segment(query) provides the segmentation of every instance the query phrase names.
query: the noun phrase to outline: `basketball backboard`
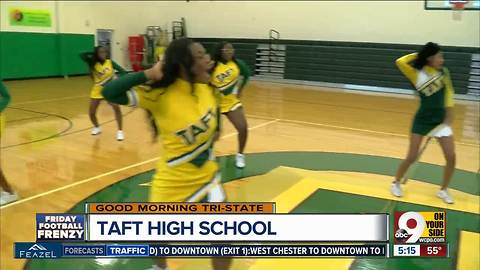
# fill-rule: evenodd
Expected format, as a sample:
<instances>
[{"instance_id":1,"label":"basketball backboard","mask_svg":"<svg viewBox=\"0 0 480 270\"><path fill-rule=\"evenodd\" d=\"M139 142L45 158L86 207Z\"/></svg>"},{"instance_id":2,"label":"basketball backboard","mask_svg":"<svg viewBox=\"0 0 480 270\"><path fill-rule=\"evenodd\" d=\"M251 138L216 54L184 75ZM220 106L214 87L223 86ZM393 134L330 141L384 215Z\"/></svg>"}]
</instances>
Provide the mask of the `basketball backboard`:
<instances>
[{"instance_id":1,"label":"basketball backboard","mask_svg":"<svg viewBox=\"0 0 480 270\"><path fill-rule=\"evenodd\" d=\"M464 10L480 10L480 0L425 0L425 9L428 10L450 10L454 9L456 3L460 3L464 5Z\"/></svg>"}]
</instances>

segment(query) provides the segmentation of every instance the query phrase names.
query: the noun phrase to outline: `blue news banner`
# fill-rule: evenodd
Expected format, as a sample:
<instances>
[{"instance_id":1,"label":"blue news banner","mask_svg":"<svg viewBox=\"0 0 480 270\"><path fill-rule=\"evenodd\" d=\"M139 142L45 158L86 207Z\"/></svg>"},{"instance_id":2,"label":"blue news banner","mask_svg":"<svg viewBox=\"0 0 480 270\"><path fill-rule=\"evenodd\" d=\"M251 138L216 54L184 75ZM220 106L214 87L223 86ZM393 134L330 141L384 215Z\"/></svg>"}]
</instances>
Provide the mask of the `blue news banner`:
<instances>
[{"instance_id":1,"label":"blue news banner","mask_svg":"<svg viewBox=\"0 0 480 270\"><path fill-rule=\"evenodd\" d=\"M321 245L317 244L313 245L265 244L253 244L231 245L227 244L197 245L169 245L147 244L84 244L46 243L23 243L15 243L15 258L38 259L49 259L75 257L190 257L220 257L224 256L233 257L386 257L388 252L388 248L387 244L345 245Z\"/></svg>"},{"instance_id":2,"label":"blue news banner","mask_svg":"<svg viewBox=\"0 0 480 270\"><path fill-rule=\"evenodd\" d=\"M388 253L388 244L344 245L300 244L293 245L285 244L213 244L209 245L201 244L170 245L160 244L96 244L78 243L77 241L85 241L86 222L84 214L37 214L36 219L36 243L15 243L15 258L38 259L66 258L71 257L220 257L224 256L233 257L385 257ZM66 244L69 242L77 242L77 244Z\"/></svg>"}]
</instances>

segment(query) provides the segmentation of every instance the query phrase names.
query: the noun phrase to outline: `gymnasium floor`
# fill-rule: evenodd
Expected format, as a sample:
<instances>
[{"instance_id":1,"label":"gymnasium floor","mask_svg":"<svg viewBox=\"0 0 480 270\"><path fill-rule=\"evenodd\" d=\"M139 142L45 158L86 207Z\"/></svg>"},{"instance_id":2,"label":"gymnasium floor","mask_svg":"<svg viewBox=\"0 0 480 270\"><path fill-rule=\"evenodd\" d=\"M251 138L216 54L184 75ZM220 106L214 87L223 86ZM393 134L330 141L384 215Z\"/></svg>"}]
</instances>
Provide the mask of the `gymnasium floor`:
<instances>
[{"instance_id":1,"label":"gymnasium floor","mask_svg":"<svg viewBox=\"0 0 480 270\"><path fill-rule=\"evenodd\" d=\"M388 190L396 168L407 150L409 125L417 105L414 99L406 96L357 93L344 90L261 82L251 82L245 91L243 99L248 117L250 132L247 148L247 168L242 171L234 168L232 155L237 150L236 134L226 119L222 139L216 146L222 167L226 190L231 201L276 201L280 212L391 212L401 210L426 211L443 208L447 211L447 239L450 243L450 259L329 259L285 259L279 260L261 259L235 259L232 269L461 269L478 269L480 240L479 121L479 102L457 102L454 129L456 135L457 169L451 184L451 191L457 202L453 205L442 204L434 195L441 181L443 158L438 143L431 144L422 157L422 163L405 189L405 196L400 200L391 196ZM80 212L82 201L146 201L150 176L157 160L157 148L152 143L144 112L123 107L126 141L118 142L114 139L116 128L111 108L103 103L97 115L103 124L103 133L97 137L90 136L91 125L87 115L88 93L91 83L89 77L74 77L67 79L46 79L5 82L12 95L12 102L6 111L7 127L1 146L2 168L22 198L18 202L1 207L1 270L22 270L26 261L13 259L13 241L35 241L34 214L38 212ZM66 260L29 262L27 269L147 269L151 260L116 259ZM168 261L171 270L209 269L208 260L177 259Z\"/></svg>"}]
</instances>

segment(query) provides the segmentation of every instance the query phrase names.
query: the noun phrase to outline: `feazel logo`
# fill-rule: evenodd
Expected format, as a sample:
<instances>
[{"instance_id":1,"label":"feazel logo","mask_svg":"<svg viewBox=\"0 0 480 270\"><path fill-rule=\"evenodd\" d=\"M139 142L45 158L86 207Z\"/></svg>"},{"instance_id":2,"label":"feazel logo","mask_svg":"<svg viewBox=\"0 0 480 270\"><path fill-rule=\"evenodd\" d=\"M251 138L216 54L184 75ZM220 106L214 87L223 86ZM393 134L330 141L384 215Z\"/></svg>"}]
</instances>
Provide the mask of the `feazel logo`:
<instances>
[{"instance_id":1,"label":"feazel logo","mask_svg":"<svg viewBox=\"0 0 480 270\"><path fill-rule=\"evenodd\" d=\"M15 258L22 258L33 259L31 258L40 259L46 259L57 258L61 256L62 249L60 243L15 243Z\"/></svg>"},{"instance_id":2,"label":"feazel logo","mask_svg":"<svg viewBox=\"0 0 480 270\"><path fill-rule=\"evenodd\" d=\"M28 250L41 251L47 251L48 249L39 244L35 244L31 246Z\"/></svg>"},{"instance_id":3,"label":"feazel logo","mask_svg":"<svg viewBox=\"0 0 480 270\"><path fill-rule=\"evenodd\" d=\"M446 212L395 212L394 217L394 240L396 244L413 243L442 243L446 242Z\"/></svg>"}]
</instances>

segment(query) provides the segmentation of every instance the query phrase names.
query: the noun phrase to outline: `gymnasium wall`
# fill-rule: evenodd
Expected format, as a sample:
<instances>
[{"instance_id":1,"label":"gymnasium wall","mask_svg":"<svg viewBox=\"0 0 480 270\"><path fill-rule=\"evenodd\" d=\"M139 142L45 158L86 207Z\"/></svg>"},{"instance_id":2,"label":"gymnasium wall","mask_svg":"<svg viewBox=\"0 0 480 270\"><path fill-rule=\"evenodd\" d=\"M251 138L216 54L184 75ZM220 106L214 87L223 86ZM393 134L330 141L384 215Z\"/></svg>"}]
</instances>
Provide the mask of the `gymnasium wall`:
<instances>
[{"instance_id":1,"label":"gymnasium wall","mask_svg":"<svg viewBox=\"0 0 480 270\"><path fill-rule=\"evenodd\" d=\"M283 39L338 41L365 42L407 44L422 44L432 40L443 45L480 47L480 11L465 11L462 15L462 21L453 20L451 11L434 10L424 10L424 0L415 1L264 1L238 1L234 2L224 1L200 1L180 2L170 7L179 16L187 18L189 35L196 37L260 38L267 38L268 30L273 28L279 31Z\"/></svg>"},{"instance_id":2,"label":"gymnasium wall","mask_svg":"<svg viewBox=\"0 0 480 270\"><path fill-rule=\"evenodd\" d=\"M91 50L95 44L95 34L97 29L113 29L112 58L120 64L128 69L130 65L128 59L128 36L143 34L147 25L157 25L170 29L171 21L180 19L180 17L173 13L171 5L177 5L177 3L157 2L133 2L59 1L0 1L1 22L0 27L0 40L2 44L0 48L0 78L9 79L86 74L88 71L85 64L79 59L77 52ZM52 26L47 28L43 27L15 27L9 25L9 11L10 7L23 7L31 9L37 9L50 10L52 17ZM27 66L23 64L33 59L33 63Z\"/></svg>"},{"instance_id":3,"label":"gymnasium wall","mask_svg":"<svg viewBox=\"0 0 480 270\"><path fill-rule=\"evenodd\" d=\"M77 58L71 58L74 54L71 48L59 50L60 45L77 44L84 49L93 47L96 29L113 29L112 57L120 64L128 68L127 41L128 36L144 33L147 26L156 24L171 31L171 21L186 17L188 36L198 38L236 38L263 39L268 38L268 30L272 28L280 31L282 39L313 41L317 40L330 41L366 42L396 44L422 44L432 39L442 45L474 47L480 47L480 11L464 11L460 21L453 20L451 11L424 11L424 1L411 1L260 1L256 2L242 1L231 2L227 1L122 1L112 2L86 1L82 2L72 1L47 2L27 1L1 1L1 11L0 38L3 44L11 44L0 48L1 57L7 53L5 47L12 49L20 45L24 48L32 48L31 44L36 44L30 38L38 40L39 36L27 34L28 38L21 39L21 44L11 41L11 32L36 32L54 34L56 42L52 42L51 38L41 37L50 43L42 50L19 54L30 59L33 54L43 59L55 59L50 53L67 51L68 57L57 56L56 65L49 68L48 74L70 74L86 72L85 68ZM58 17L58 26L53 22L51 29L19 29L8 26L8 12L5 7L9 5L35 7L41 7L52 10L54 19ZM29 70L20 75L19 70L8 72L13 64L2 59L0 69L4 77L17 78L31 74L38 76L46 76ZM57 41L69 33L68 41L63 42ZM74 42L78 38L83 41Z\"/></svg>"},{"instance_id":4,"label":"gymnasium wall","mask_svg":"<svg viewBox=\"0 0 480 270\"><path fill-rule=\"evenodd\" d=\"M82 33L95 34L97 29L108 29L113 30L112 58L121 65L130 69L130 63L128 59L128 37L145 33L146 26L160 26L165 29L170 29L171 21L181 19L176 14L171 12L170 5L177 5L174 3L147 1L139 1L135 2L129 1L107 2L72 2L64 1L59 3L60 15L60 31L68 33Z\"/></svg>"},{"instance_id":5,"label":"gymnasium wall","mask_svg":"<svg viewBox=\"0 0 480 270\"><path fill-rule=\"evenodd\" d=\"M57 25L55 5L54 1L0 1L0 31L23 32L50 33L55 33ZM37 27L31 26L27 27L21 26L13 26L9 24L9 10L12 8L23 8L34 9L47 10L51 13L52 21L51 19L52 24L51 27Z\"/></svg>"},{"instance_id":6,"label":"gymnasium wall","mask_svg":"<svg viewBox=\"0 0 480 270\"><path fill-rule=\"evenodd\" d=\"M158 25L165 29L171 30L171 22L186 17L188 36L197 38L210 48L217 42L214 38L238 40L237 52L254 70L255 64L256 43L264 43L270 29L274 28L280 32L283 44L287 44L287 61L285 78L290 79L366 85L384 87L411 88L394 64L394 60L405 53L418 49L418 45L433 40L444 46L448 65L451 70L457 92L466 95L471 52L480 46L480 11L464 11L461 20L454 20L452 11L425 10L423 0L413 1L258 1L214 1L134 2L128 1L112 3L105 2L87 3L71 2L60 6L61 31L66 32L94 33L96 29L113 29L112 57L128 69L127 36L144 33L146 25ZM62 16L70 19L63 21Z\"/></svg>"},{"instance_id":7,"label":"gymnasium wall","mask_svg":"<svg viewBox=\"0 0 480 270\"><path fill-rule=\"evenodd\" d=\"M85 33L94 34L96 29L114 29L113 59L128 67L127 46L128 36L144 33L146 26L155 24L171 31L171 22L186 17L188 36L199 38L268 38L268 30L274 28L281 32L281 39L366 42L404 44L423 44L432 39L442 45L476 47L480 47L480 11L464 11L460 21L453 20L451 11L438 11L425 10L423 0L412 1L255 1L170 1L73 2L64 1L59 4L60 31L70 33Z\"/></svg>"},{"instance_id":8,"label":"gymnasium wall","mask_svg":"<svg viewBox=\"0 0 480 270\"><path fill-rule=\"evenodd\" d=\"M464 11L461 20L453 20L451 10L424 10L424 0L414 1L189 1L157 1L85 2L60 2L60 12L70 21L61 20L60 28L67 32L89 31L91 34L97 28L105 28L118 30L116 41L123 42L130 35L143 32L148 25L171 26L171 21L186 17L189 36L203 38L210 37L233 38L268 38L268 30L273 28L279 31L283 39L337 41L407 44L423 44L431 40L443 45L475 47L480 47L480 11ZM90 21L91 29L83 27L84 17Z\"/></svg>"},{"instance_id":9,"label":"gymnasium wall","mask_svg":"<svg viewBox=\"0 0 480 270\"><path fill-rule=\"evenodd\" d=\"M79 51L90 50L94 43L94 36L91 34L72 34L59 31L58 14L58 6L53 1L0 1L0 78L5 79L31 78L40 77L60 76L80 74L84 74L88 72L87 68L78 56ZM23 8L33 10L45 10L49 12L51 17L51 25L43 27L29 26L12 26L9 22L9 10L12 8Z\"/></svg>"}]
</instances>

